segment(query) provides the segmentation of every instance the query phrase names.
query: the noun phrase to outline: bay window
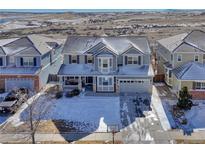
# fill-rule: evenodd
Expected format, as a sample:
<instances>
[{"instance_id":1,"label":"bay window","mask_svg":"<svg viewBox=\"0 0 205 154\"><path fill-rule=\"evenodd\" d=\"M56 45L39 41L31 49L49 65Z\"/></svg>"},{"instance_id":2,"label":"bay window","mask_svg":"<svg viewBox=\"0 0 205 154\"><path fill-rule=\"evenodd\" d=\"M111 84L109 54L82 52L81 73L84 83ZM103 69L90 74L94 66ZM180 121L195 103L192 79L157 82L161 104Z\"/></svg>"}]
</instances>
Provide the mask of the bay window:
<instances>
[{"instance_id":1,"label":"bay window","mask_svg":"<svg viewBox=\"0 0 205 154\"><path fill-rule=\"evenodd\" d=\"M99 71L101 71L103 73L108 73L112 70L113 64L113 59L109 57L99 57L98 60L98 67Z\"/></svg>"}]
</instances>

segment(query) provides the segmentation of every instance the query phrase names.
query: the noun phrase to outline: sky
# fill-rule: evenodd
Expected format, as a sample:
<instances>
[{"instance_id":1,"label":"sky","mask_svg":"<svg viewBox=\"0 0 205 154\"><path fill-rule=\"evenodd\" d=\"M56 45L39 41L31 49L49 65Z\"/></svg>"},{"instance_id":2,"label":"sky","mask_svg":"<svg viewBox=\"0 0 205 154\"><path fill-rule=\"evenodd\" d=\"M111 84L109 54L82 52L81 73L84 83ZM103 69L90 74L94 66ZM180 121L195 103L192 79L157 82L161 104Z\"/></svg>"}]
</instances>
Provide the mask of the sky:
<instances>
[{"instance_id":1,"label":"sky","mask_svg":"<svg viewBox=\"0 0 205 154\"><path fill-rule=\"evenodd\" d=\"M0 9L204 9L205 3L203 0L0 0Z\"/></svg>"}]
</instances>

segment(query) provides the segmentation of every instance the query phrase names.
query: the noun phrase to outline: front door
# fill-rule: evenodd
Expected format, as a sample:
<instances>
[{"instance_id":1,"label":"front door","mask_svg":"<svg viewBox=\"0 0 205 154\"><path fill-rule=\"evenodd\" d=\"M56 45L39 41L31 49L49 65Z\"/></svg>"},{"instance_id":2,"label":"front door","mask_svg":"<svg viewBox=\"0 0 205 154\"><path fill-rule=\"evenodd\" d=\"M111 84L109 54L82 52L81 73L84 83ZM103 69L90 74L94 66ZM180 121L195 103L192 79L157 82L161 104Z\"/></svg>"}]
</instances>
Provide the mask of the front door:
<instances>
[{"instance_id":1,"label":"front door","mask_svg":"<svg viewBox=\"0 0 205 154\"><path fill-rule=\"evenodd\" d=\"M100 92L113 92L114 90L114 77L108 76L101 76L97 78L97 91Z\"/></svg>"}]
</instances>

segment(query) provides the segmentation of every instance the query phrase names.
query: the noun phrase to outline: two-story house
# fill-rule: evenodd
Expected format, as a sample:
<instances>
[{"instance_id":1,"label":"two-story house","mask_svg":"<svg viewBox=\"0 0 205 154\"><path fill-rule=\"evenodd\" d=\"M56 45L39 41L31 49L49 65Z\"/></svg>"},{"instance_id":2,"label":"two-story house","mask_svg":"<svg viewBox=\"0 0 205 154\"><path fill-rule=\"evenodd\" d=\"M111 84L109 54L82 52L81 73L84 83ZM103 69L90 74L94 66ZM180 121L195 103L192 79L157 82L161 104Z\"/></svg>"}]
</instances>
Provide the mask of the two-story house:
<instances>
[{"instance_id":1,"label":"two-story house","mask_svg":"<svg viewBox=\"0 0 205 154\"><path fill-rule=\"evenodd\" d=\"M164 75L166 84L171 87L176 94L178 94L182 87L187 86L193 97L193 98L200 99L204 99L205 97L205 40L205 32L199 30L195 30L188 33L180 34L178 35L159 40L158 42L157 59L157 75Z\"/></svg>"},{"instance_id":2,"label":"two-story house","mask_svg":"<svg viewBox=\"0 0 205 154\"><path fill-rule=\"evenodd\" d=\"M151 52L148 41L145 37L129 36L105 37L76 36L69 36L65 44L63 51L63 63L58 73L58 75L60 78L63 88L76 88L88 90L95 92L113 92L117 93L124 92L139 92L137 93L151 92L152 87L153 75L153 70L150 64L150 60Z\"/></svg>"},{"instance_id":3,"label":"two-story house","mask_svg":"<svg viewBox=\"0 0 205 154\"><path fill-rule=\"evenodd\" d=\"M61 60L62 43L53 39L39 35L29 35L29 36L18 38L10 39L6 39L0 40L0 89L5 91L9 91L16 88L28 88L34 91L38 91L47 83L49 75L56 74L58 71L62 63Z\"/></svg>"}]
</instances>

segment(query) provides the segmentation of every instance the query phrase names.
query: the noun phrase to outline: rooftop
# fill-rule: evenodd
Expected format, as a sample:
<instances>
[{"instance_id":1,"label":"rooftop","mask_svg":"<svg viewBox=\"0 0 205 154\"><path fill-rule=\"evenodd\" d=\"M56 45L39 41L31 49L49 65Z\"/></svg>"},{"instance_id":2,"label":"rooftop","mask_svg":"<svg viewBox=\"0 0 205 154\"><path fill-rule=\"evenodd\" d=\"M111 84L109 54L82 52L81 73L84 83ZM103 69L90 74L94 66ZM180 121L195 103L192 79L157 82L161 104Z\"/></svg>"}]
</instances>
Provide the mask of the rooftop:
<instances>
[{"instance_id":1,"label":"rooftop","mask_svg":"<svg viewBox=\"0 0 205 154\"><path fill-rule=\"evenodd\" d=\"M146 38L147 37L131 36L126 36L108 37L104 36L100 37L82 36L69 36L66 41L63 53L75 53L84 54L84 53L92 48L93 48L101 43L101 47L100 45L99 48L107 47L108 48L118 55L121 54L131 47L135 47L136 49L141 51L143 53L149 53L151 52L148 41Z\"/></svg>"},{"instance_id":2,"label":"rooftop","mask_svg":"<svg viewBox=\"0 0 205 154\"><path fill-rule=\"evenodd\" d=\"M34 75L39 71L40 67L0 67L0 75Z\"/></svg>"},{"instance_id":3,"label":"rooftop","mask_svg":"<svg viewBox=\"0 0 205 154\"><path fill-rule=\"evenodd\" d=\"M70 64L68 65L62 64L60 69L58 73L58 75L101 75L103 74L99 72L94 70L93 66L90 64ZM108 74L105 75L114 75L125 76L127 75L132 76L143 77L152 76L154 75L153 70L151 65L145 65L141 66L138 66L140 67L134 66L122 66L119 68L119 72L111 72Z\"/></svg>"},{"instance_id":4,"label":"rooftop","mask_svg":"<svg viewBox=\"0 0 205 154\"><path fill-rule=\"evenodd\" d=\"M58 45L62 43L62 41L54 39L40 35L32 34L34 35L29 35L25 37L17 38L12 39L0 40L0 53L3 53L4 51L4 54L9 55L16 54L24 50L31 49L32 47L34 51L35 50L40 54L42 55L48 52L53 48L55 47L55 44Z\"/></svg>"},{"instance_id":5,"label":"rooftop","mask_svg":"<svg viewBox=\"0 0 205 154\"><path fill-rule=\"evenodd\" d=\"M125 66L121 66L119 69L118 75L120 76L124 76L128 75L130 76L135 75L133 76L141 77L154 76L154 74L153 69L151 65L147 65L139 66L138 67L133 65L134 66L130 66L126 65Z\"/></svg>"},{"instance_id":6,"label":"rooftop","mask_svg":"<svg viewBox=\"0 0 205 154\"><path fill-rule=\"evenodd\" d=\"M173 74L175 75L177 79L182 80L205 80L205 64L203 64L196 62L190 62L186 63L178 67L173 70Z\"/></svg>"},{"instance_id":7,"label":"rooftop","mask_svg":"<svg viewBox=\"0 0 205 154\"><path fill-rule=\"evenodd\" d=\"M196 50L203 50L201 51L205 52L205 43L204 45L205 39L205 32L200 30L194 30L189 33L185 33L181 34L166 38L159 40L158 42L167 49L171 52L174 52L177 48L181 53L181 51L190 52L190 51L192 52ZM178 49L179 48L181 49Z\"/></svg>"}]
</instances>

